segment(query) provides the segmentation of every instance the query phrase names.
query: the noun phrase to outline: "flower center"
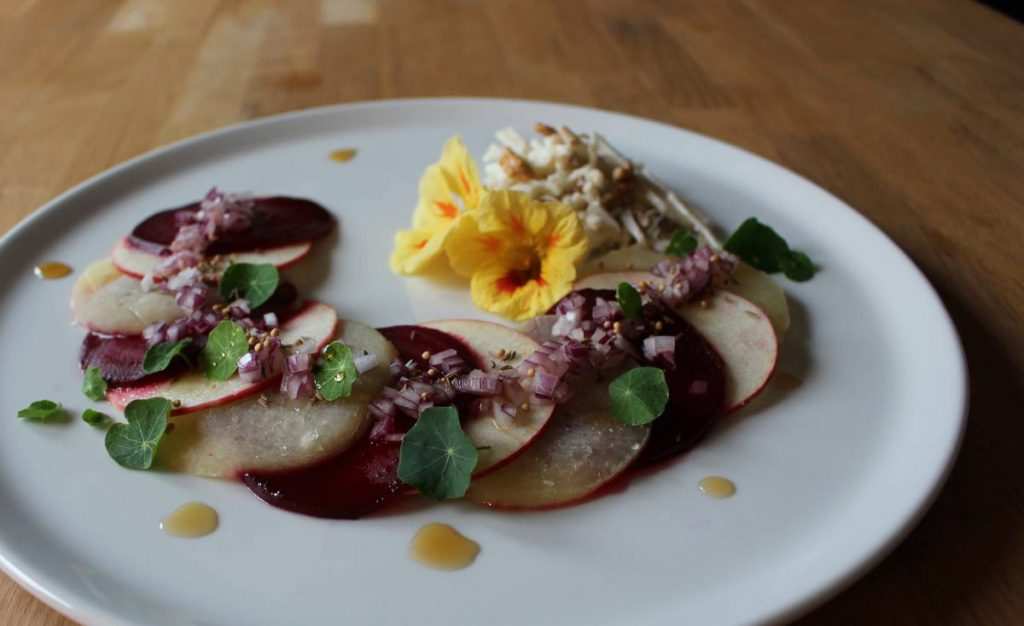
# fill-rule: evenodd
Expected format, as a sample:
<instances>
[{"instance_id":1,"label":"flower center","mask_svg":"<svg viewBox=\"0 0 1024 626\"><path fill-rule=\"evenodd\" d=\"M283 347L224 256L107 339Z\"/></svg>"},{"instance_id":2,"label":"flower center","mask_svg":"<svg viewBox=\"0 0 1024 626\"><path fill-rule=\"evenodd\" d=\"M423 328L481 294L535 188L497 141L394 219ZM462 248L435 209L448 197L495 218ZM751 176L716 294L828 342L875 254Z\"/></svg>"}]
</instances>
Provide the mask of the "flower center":
<instances>
[{"instance_id":1,"label":"flower center","mask_svg":"<svg viewBox=\"0 0 1024 626\"><path fill-rule=\"evenodd\" d=\"M527 253L517 268L511 269L497 281L497 287L499 291L511 293L532 281L537 281L542 287L545 283L541 275L541 259L536 255L531 253Z\"/></svg>"}]
</instances>

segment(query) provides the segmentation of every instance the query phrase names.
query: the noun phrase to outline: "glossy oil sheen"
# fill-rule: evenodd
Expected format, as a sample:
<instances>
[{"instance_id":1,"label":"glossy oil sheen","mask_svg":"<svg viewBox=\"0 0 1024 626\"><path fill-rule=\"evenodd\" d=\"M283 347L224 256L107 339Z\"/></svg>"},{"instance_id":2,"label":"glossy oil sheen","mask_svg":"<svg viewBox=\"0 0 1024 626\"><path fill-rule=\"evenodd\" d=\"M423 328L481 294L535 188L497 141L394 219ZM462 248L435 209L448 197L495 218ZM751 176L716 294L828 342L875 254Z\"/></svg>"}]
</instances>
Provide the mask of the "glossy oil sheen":
<instances>
[{"instance_id":1,"label":"glossy oil sheen","mask_svg":"<svg viewBox=\"0 0 1024 626\"><path fill-rule=\"evenodd\" d=\"M727 478L720 476L707 476L699 481L698 486L701 492L710 498L721 499L732 497L736 492L736 486L734 482Z\"/></svg>"}]
</instances>

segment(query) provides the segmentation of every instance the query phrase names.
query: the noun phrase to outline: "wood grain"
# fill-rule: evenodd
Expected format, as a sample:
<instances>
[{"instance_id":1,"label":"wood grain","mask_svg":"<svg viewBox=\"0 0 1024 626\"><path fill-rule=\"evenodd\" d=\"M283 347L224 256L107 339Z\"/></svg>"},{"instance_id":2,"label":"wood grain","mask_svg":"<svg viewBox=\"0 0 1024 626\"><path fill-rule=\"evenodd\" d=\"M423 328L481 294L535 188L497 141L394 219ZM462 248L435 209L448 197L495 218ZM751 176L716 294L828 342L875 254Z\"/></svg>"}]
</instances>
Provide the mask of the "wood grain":
<instances>
[{"instance_id":1,"label":"wood grain","mask_svg":"<svg viewBox=\"0 0 1024 626\"><path fill-rule=\"evenodd\" d=\"M715 136L779 161L849 201L896 240L932 279L956 319L971 365L972 414L961 458L933 510L901 547L855 586L799 622L806 626L832 624L1015 624L1024 622L1024 509L1019 477L1024 475L1024 420L1024 271L1024 27L967 0L749 1L592 0L588 2L427 0L218 1L198 0L0 0L0 233L62 190L116 163L167 142L236 121L303 107L375 98L456 95L527 97L593 105L659 119ZM70 624L0 576L0 623L15 626Z\"/></svg>"}]
</instances>

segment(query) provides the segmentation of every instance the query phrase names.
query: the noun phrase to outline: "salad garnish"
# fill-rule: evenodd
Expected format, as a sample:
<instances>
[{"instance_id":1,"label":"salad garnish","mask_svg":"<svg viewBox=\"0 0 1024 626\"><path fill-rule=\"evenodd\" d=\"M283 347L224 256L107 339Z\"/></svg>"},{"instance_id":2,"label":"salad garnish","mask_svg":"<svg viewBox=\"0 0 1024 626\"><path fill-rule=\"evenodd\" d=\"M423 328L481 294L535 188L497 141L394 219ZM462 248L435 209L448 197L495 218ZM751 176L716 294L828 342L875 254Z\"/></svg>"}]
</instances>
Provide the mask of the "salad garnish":
<instances>
[{"instance_id":1,"label":"salad garnish","mask_svg":"<svg viewBox=\"0 0 1024 626\"><path fill-rule=\"evenodd\" d=\"M191 342L191 338L186 338L178 341L169 341L158 343L149 347L144 355L143 364L143 370L145 374L153 374L167 369L170 365L174 358L179 357L187 361L189 360L184 352ZM104 383L104 395L106 390Z\"/></svg>"},{"instance_id":2,"label":"salad garnish","mask_svg":"<svg viewBox=\"0 0 1024 626\"><path fill-rule=\"evenodd\" d=\"M238 362L249 350L249 345L247 333L239 324L230 320L222 320L210 333L208 339L200 354L200 364L207 377L216 380L227 380L238 370Z\"/></svg>"},{"instance_id":3,"label":"salad garnish","mask_svg":"<svg viewBox=\"0 0 1024 626\"><path fill-rule=\"evenodd\" d=\"M684 257L694 252L699 247L699 240L691 231L680 229L674 233L665 250L666 254L679 257Z\"/></svg>"},{"instance_id":4,"label":"salad garnish","mask_svg":"<svg viewBox=\"0 0 1024 626\"><path fill-rule=\"evenodd\" d=\"M240 298L247 301L250 308L257 308L271 298L278 286L280 278L277 268L271 264L234 263L225 270L220 280L219 287L220 294L228 303Z\"/></svg>"},{"instance_id":5,"label":"salad garnish","mask_svg":"<svg viewBox=\"0 0 1024 626\"><path fill-rule=\"evenodd\" d=\"M404 483L418 489L420 493L436 500L442 500L463 497L469 487L471 475L478 462L478 451L461 428L458 412L453 406L427 408L419 417L415 424L405 435L401 444L398 471L398 477Z\"/></svg>"},{"instance_id":6,"label":"salad garnish","mask_svg":"<svg viewBox=\"0 0 1024 626\"><path fill-rule=\"evenodd\" d=\"M640 319L642 311L642 303L640 294L629 282L620 282L616 291L616 298L619 305L625 318L631 320Z\"/></svg>"},{"instance_id":7,"label":"salad garnish","mask_svg":"<svg viewBox=\"0 0 1024 626\"><path fill-rule=\"evenodd\" d=\"M359 374L356 368L352 352L348 346L339 341L334 341L324 348L314 369L314 382L316 391L324 400L333 401L350 395L353 385Z\"/></svg>"},{"instance_id":8,"label":"salad garnish","mask_svg":"<svg viewBox=\"0 0 1024 626\"><path fill-rule=\"evenodd\" d=\"M628 425L639 426L652 422L664 412L669 398L669 391L664 372L661 368L645 366L633 368L619 376L608 386L613 416L618 420Z\"/></svg>"},{"instance_id":9,"label":"salad garnish","mask_svg":"<svg viewBox=\"0 0 1024 626\"><path fill-rule=\"evenodd\" d=\"M95 401L102 401L106 399L107 384L103 377L99 367L88 367L85 371L82 386L82 392L88 398Z\"/></svg>"},{"instance_id":10,"label":"salad garnish","mask_svg":"<svg viewBox=\"0 0 1024 626\"><path fill-rule=\"evenodd\" d=\"M60 403L48 400L38 400L33 402L28 406L18 411L17 416L27 421L48 422L57 421L66 417L66 413Z\"/></svg>"},{"instance_id":11,"label":"salad garnish","mask_svg":"<svg viewBox=\"0 0 1024 626\"><path fill-rule=\"evenodd\" d=\"M768 226L751 217L743 222L725 243L725 249L733 253L754 267L769 274L782 272L793 281L803 282L811 279L816 271L815 265L805 253L791 249L785 239Z\"/></svg>"},{"instance_id":12,"label":"salad garnish","mask_svg":"<svg viewBox=\"0 0 1024 626\"><path fill-rule=\"evenodd\" d=\"M111 425L105 437L106 448L111 458L120 465L130 469L147 470L151 468L159 444L166 431L172 406L171 402L164 398L155 397L147 399L135 400L126 405L124 413L127 423L116 423Z\"/></svg>"},{"instance_id":13,"label":"salad garnish","mask_svg":"<svg viewBox=\"0 0 1024 626\"><path fill-rule=\"evenodd\" d=\"M112 420L107 414L87 407L83 412L81 417L84 422L95 427L104 427L110 424Z\"/></svg>"}]
</instances>

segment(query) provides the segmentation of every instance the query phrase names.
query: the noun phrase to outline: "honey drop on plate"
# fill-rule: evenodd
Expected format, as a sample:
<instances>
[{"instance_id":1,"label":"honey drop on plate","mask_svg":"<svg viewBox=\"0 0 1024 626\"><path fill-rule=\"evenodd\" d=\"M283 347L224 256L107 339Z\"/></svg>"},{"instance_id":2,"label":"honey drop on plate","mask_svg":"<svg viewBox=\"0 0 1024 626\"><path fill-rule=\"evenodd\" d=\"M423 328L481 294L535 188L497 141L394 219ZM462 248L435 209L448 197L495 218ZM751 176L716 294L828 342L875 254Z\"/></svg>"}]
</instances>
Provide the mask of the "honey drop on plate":
<instances>
[{"instance_id":1,"label":"honey drop on plate","mask_svg":"<svg viewBox=\"0 0 1024 626\"><path fill-rule=\"evenodd\" d=\"M702 479L698 484L698 486L702 493L712 498L719 499L729 498L736 493L736 485L729 479L719 476L709 476Z\"/></svg>"},{"instance_id":2,"label":"honey drop on plate","mask_svg":"<svg viewBox=\"0 0 1024 626\"><path fill-rule=\"evenodd\" d=\"M430 523L419 529L412 540L411 549L411 555L413 559L428 567L436 569L450 571L462 569L472 564L480 551L479 544L463 535L447 524L435 523Z\"/></svg>"},{"instance_id":3,"label":"honey drop on plate","mask_svg":"<svg viewBox=\"0 0 1024 626\"><path fill-rule=\"evenodd\" d=\"M45 280L50 280L62 278L68 276L73 270L69 265L59 262L44 262L34 267L34 274L38 277Z\"/></svg>"},{"instance_id":4,"label":"honey drop on plate","mask_svg":"<svg viewBox=\"0 0 1024 626\"><path fill-rule=\"evenodd\" d=\"M180 507L167 516L160 524L161 529L169 535L182 538L196 538L208 535L215 531L219 525L219 516L215 509L203 503L197 502L190 502Z\"/></svg>"}]
</instances>

